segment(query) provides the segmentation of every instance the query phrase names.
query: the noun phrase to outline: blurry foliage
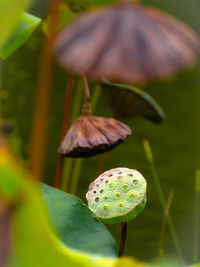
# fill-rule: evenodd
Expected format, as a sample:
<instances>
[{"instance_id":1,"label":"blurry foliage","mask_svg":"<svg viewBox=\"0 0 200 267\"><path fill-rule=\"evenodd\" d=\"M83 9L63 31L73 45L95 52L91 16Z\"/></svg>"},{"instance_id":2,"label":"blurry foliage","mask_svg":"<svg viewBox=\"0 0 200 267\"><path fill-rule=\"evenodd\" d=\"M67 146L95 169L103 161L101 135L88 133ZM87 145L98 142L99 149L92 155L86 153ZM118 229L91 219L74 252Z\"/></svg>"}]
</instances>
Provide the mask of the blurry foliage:
<instances>
[{"instance_id":1,"label":"blurry foliage","mask_svg":"<svg viewBox=\"0 0 200 267\"><path fill-rule=\"evenodd\" d=\"M40 23L42 21L37 17L33 16L27 13L23 13L20 17L19 21L18 22L11 35L4 45L0 49L0 58L5 59L11 54L22 44L23 44L36 28Z\"/></svg>"},{"instance_id":2,"label":"blurry foliage","mask_svg":"<svg viewBox=\"0 0 200 267\"><path fill-rule=\"evenodd\" d=\"M10 35L14 29L23 11L30 5L31 1L32 0L17 0L19 1L13 0L5 0L7 1L1 0L0 3L0 47L7 41Z\"/></svg>"}]
</instances>

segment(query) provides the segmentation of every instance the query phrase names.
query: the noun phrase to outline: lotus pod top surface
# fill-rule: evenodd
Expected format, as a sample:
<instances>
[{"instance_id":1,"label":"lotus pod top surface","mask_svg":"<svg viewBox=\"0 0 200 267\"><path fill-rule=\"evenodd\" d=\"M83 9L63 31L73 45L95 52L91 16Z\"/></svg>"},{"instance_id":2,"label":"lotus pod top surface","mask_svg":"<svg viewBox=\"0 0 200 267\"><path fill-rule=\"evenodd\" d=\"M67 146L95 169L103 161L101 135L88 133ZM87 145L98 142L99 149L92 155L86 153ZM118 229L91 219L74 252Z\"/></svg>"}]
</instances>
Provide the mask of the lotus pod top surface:
<instances>
[{"instance_id":1,"label":"lotus pod top surface","mask_svg":"<svg viewBox=\"0 0 200 267\"><path fill-rule=\"evenodd\" d=\"M147 184L144 178L137 170L125 168L116 168L105 172L98 177L95 181L90 184L88 194L87 192L86 198L87 198L89 207L96 216L100 218L106 223L115 223L128 221L134 218L139 212L143 210L146 202L146 194Z\"/></svg>"}]
</instances>

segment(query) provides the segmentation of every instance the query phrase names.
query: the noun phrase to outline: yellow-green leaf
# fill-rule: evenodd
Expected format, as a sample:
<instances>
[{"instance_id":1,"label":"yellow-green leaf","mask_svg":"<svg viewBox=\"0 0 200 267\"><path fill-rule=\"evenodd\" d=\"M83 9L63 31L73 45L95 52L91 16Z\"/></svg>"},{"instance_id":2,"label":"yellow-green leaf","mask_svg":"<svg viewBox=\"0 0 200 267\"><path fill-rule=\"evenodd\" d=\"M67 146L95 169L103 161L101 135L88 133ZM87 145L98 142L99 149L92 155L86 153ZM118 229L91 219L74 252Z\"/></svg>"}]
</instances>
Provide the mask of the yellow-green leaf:
<instances>
[{"instance_id":1,"label":"yellow-green leaf","mask_svg":"<svg viewBox=\"0 0 200 267\"><path fill-rule=\"evenodd\" d=\"M5 59L11 54L27 40L32 33L37 27L40 24L41 20L41 19L30 14L24 12L20 17L19 21L18 22L11 35L4 45L0 49L0 58Z\"/></svg>"},{"instance_id":2,"label":"yellow-green leaf","mask_svg":"<svg viewBox=\"0 0 200 267\"><path fill-rule=\"evenodd\" d=\"M31 2L31 0L0 0L0 48L3 46L10 36L16 25L23 11L24 11L27 9Z\"/></svg>"}]
</instances>

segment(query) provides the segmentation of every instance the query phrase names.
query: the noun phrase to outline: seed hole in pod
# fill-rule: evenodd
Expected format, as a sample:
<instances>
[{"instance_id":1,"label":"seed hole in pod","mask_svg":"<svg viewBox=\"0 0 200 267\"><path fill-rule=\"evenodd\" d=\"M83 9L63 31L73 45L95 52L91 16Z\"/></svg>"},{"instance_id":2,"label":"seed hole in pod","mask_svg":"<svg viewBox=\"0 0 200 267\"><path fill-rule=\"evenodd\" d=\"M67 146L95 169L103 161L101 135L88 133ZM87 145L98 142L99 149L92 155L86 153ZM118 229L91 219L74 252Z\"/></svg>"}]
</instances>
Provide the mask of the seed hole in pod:
<instances>
[{"instance_id":1,"label":"seed hole in pod","mask_svg":"<svg viewBox=\"0 0 200 267\"><path fill-rule=\"evenodd\" d=\"M108 183L108 180L106 180L105 183Z\"/></svg>"},{"instance_id":2,"label":"seed hole in pod","mask_svg":"<svg viewBox=\"0 0 200 267\"><path fill-rule=\"evenodd\" d=\"M115 184L111 183L107 185L110 187L108 188L113 188L115 186L113 185Z\"/></svg>"},{"instance_id":3,"label":"seed hole in pod","mask_svg":"<svg viewBox=\"0 0 200 267\"><path fill-rule=\"evenodd\" d=\"M113 176L113 174L110 174L109 177Z\"/></svg>"},{"instance_id":4,"label":"seed hole in pod","mask_svg":"<svg viewBox=\"0 0 200 267\"><path fill-rule=\"evenodd\" d=\"M129 185L129 184L125 182L126 183L123 183L121 187L123 188L121 189L125 189L123 190L128 189Z\"/></svg>"},{"instance_id":5,"label":"seed hole in pod","mask_svg":"<svg viewBox=\"0 0 200 267\"><path fill-rule=\"evenodd\" d=\"M122 201L121 201L117 203L118 208L119 207L122 207L126 204Z\"/></svg>"},{"instance_id":6,"label":"seed hole in pod","mask_svg":"<svg viewBox=\"0 0 200 267\"><path fill-rule=\"evenodd\" d=\"M99 200L98 196L96 199L95 197L95 202L98 202Z\"/></svg>"},{"instance_id":7,"label":"seed hole in pod","mask_svg":"<svg viewBox=\"0 0 200 267\"><path fill-rule=\"evenodd\" d=\"M119 174L119 175L123 173L121 171L117 173Z\"/></svg>"},{"instance_id":8,"label":"seed hole in pod","mask_svg":"<svg viewBox=\"0 0 200 267\"><path fill-rule=\"evenodd\" d=\"M123 176L118 176L117 179L123 179Z\"/></svg>"},{"instance_id":9,"label":"seed hole in pod","mask_svg":"<svg viewBox=\"0 0 200 267\"><path fill-rule=\"evenodd\" d=\"M99 187L99 184L97 184L96 187Z\"/></svg>"},{"instance_id":10,"label":"seed hole in pod","mask_svg":"<svg viewBox=\"0 0 200 267\"><path fill-rule=\"evenodd\" d=\"M103 181L105 179L102 178L99 180Z\"/></svg>"},{"instance_id":11,"label":"seed hole in pod","mask_svg":"<svg viewBox=\"0 0 200 267\"><path fill-rule=\"evenodd\" d=\"M115 197L121 197L121 195L122 195L120 191L116 191L114 194Z\"/></svg>"},{"instance_id":12,"label":"seed hole in pod","mask_svg":"<svg viewBox=\"0 0 200 267\"><path fill-rule=\"evenodd\" d=\"M137 194L133 191L131 191L130 193L129 191L128 197L131 199L133 199L136 195Z\"/></svg>"},{"instance_id":13,"label":"seed hole in pod","mask_svg":"<svg viewBox=\"0 0 200 267\"><path fill-rule=\"evenodd\" d=\"M104 199L109 199L109 196L107 195L105 195Z\"/></svg>"},{"instance_id":14,"label":"seed hole in pod","mask_svg":"<svg viewBox=\"0 0 200 267\"><path fill-rule=\"evenodd\" d=\"M97 191L93 191L94 195L96 192Z\"/></svg>"},{"instance_id":15,"label":"seed hole in pod","mask_svg":"<svg viewBox=\"0 0 200 267\"><path fill-rule=\"evenodd\" d=\"M135 185L137 185L139 181L135 179L133 181L134 186Z\"/></svg>"},{"instance_id":16,"label":"seed hole in pod","mask_svg":"<svg viewBox=\"0 0 200 267\"><path fill-rule=\"evenodd\" d=\"M103 193L103 189L102 189L98 192Z\"/></svg>"},{"instance_id":17,"label":"seed hole in pod","mask_svg":"<svg viewBox=\"0 0 200 267\"><path fill-rule=\"evenodd\" d=\"M134 175L130 173L127 175L131 177Z\"/></svg>"},{"instance_id":18,"label":"seed hole in pod","mask_svg":"<svg viewBox=\"0 0 200 267\"><path fill-rule=\"evenodd\" d=\"M108 210L110 207L111 206L107 203L106 203L102 205L103 210Z\"/></svg>"}]
</instances>

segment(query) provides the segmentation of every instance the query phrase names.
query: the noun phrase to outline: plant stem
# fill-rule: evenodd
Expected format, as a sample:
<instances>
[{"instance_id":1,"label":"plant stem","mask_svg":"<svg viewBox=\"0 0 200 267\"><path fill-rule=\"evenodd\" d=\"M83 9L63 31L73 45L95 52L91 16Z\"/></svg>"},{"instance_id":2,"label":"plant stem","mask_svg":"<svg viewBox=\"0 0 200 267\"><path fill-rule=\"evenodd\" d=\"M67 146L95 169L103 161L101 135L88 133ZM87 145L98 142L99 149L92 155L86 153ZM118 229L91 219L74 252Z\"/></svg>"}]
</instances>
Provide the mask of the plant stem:
<instances>
[{"instance_id":1,"label":"plant stem","mask_svg":"<svg viewBox=\"0 0 200 267\"><path fill-rule=\"evenodd\" d=\"M200 222L200 169L198 169L196 170L195 185L195 217L194 234L194 244L193 261L195 263L197 263L198 259L199 251L199 238L200 230L199 226Z\"/></svg>"},{"instance_id":2,"label":"plant stem","mask_svg":"<svg viewBox=\"0 0 200 267\"><path fill-rule=\"evenodd\" d=\"M154 181L158 194L163 210L165 210L166 204L165 196L164 195L157 173L154 163L154 161L152 151L148 141L145 139L143 143L147 159L148 160L151 171ZM171 216L169 212L167 217L166 217L168 225L172 238L174 245L179 256L182 262L184 262L183 255L180 246L179 242L174 225Z\"/></svg>"},{"instance_id":3,"label":"plant stem","mask_svg":"<svg viewBox=\"0 0 200 267\"><path fill-rule=\"evenodd\" d=\"M109 152L110 151L103 153L100 159L97 171L97 178L102 172L103 174L103 172L105 169L105 165L108 158Z\"/></svg>"},{"instance_id":4,"label":"plant stem","mask_svg":"<svg viewBox=\"0 0 200 267\"><path fill-rule=\"evenodd\" d=\"M90 92L87 79L86 75L82 74L81 73L82 84L83 82L84 96L83 112L84 115L86 115L90 114L91 111L90 106Z\"/></svg>"},{"instance_id":5,"label":"plant stem","mask_svg":"<svg viewBox=\"0 0 200 267\"><path fill-rule=\"evenodd\" d=\"M74 165L73 171L72 178L71 186L69 192L72 194L76 194L78 184L79 180L82 167L83 159L81 158L77 159L76 158Z\"/></svg>"},{"instance_id":6,"label":"plant stem","mask_svg":"<svg viewBox=\"0 0 200 267\"><path fill-rule=\"evenodd\" d=\"M164 236L166 228L166 221L169 214L169 212L171 205L174 195L174 193L175 192L171 191L170 192L167 199L166 205L164 210L162 222L161 227L160 233L159 248L159 257L162 258L163 254L163 244Z\"/></svg>"},{"instance_id":7,"label":"plant stem","mask_svg":"<svg viewBox=\"0 0 200 267\"><path fill-rule=\"evenodd\" d=\"M65 158L64 161L63 167L63 171L62 180L61 189L66 192L68 191L69 181L69 180L71 173L72 166L74 159L72 158Z\"/></svg>"},{"instance_id":8,"label":"plant stem","mask_svg":"<svg viewBox=\"0 0 200 267\"><path fill-rule=\"evenodd\" d=\"M91 106L92 114L94 114L97 104L101 94L101 90L100 86L96 85L98 86L95 86L95 87L92 94L91 102Z\"/></svg>"},{"instance_id":9,"label":"plant stem","mask_svg":"<svg viewBox=\"0 0 200 267\"><path fill-rule=\"evenodd\" d=\"M75 95L73 97L71 114L70 121L70 126L78 116L80 114L80 110L82 103L82 84L80 83L79 82L78 87L76 87ZM65 158L63 163L63 167L62 184L62 189L67 192L69 191L69 181L71 176L71 172L74 162L76 162L76 160L71 158Z\"/></svg>"},{"instance_id":10,"label":"plant stem","mask_svg":"<svg viewBox=\"0 0 200 267\"><path fill-rule=\"evenodd\" d=\"M118 256L120 257L124 255L126 247L127 239L128 223L126 222L122 222L121 225L121 234L119 248L119 252Z\"/></svg>"},{"instance_id":11,"label":"plant stem","mask_svg":"<svg viewBox=\"0 0 200 267\"><path fill-rule=\"evenodd\" d=\"M67 85L67 88L65 102L64 113L62 125L60 137L60 143L61 143L66 133L67 128L69 120L70 109L72 96L72 93L74 85L74 74L72 73L70 73ZM60 154L58 154L57 167L56 171L55 186L56 188L60 188L61 183L61 179L63 164L63 156Z\"/></svg>"},{"instance_id":12,"label":"plant stem","mask_svg":"<svg viewBox=\"0 0 200 267\"><path fill-rule=\"evenodd\" d=\"M50 104L50 94L52 81L53 67L53 45L57 32L57 26L58 10L59 0L51 0L50 13L52 17L52 23L50 23L50 34L49 39L46 39L44 43L38 77L38 81L36 97L34 114L33 118L33 122L31 134L30 149L30 169L31 171L37 179L41 177L43 171L45 151L47 129L48 115L49 108Z\"/></svg>"}]
</instances>

